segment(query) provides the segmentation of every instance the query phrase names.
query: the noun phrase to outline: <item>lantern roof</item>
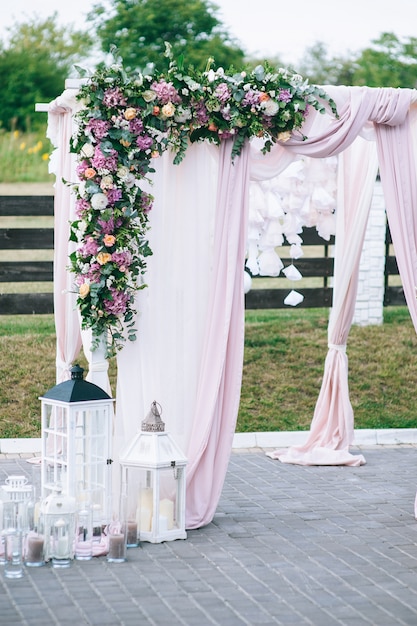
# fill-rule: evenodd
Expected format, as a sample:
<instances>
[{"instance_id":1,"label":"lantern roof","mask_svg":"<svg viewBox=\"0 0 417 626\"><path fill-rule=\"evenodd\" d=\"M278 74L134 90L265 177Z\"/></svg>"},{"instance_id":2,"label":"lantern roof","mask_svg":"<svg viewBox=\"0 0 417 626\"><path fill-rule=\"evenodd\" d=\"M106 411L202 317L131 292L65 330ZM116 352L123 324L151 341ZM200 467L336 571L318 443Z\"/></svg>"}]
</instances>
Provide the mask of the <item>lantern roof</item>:
<instances>
[{"instance_id":1,"label":"lantern roof","mask_svg":"<svg viewBox=\"0 0 417 626\"><path fill-rule=\"evenodd\" d=\"M84 369L77 364L71 368L71 379L58 384L46 392L41 399L47 399L70 403L74 403L86 401L105 400L111 400L111 397L100 387L83 379L83 375Z\"/></svg>"},{"instance_id":2,"label":"lantern roof","mask_svg":"<svg viewBox=\"0 0 417 626\"><path fill-rule=\"evenodd\" d=\"M185 456L168 432L147 432L139 431L135 437L122 453L120 457L120 463L125 466L129 465L137 467L152 468L175 467L187 465L187 460Z\"/></svg>"},{"instance_id":3,"label":"lantern roof","mask_svg":"<svg viewBox=\"0 0 417 626\"><path fill-rule=\"evenodd\" d=\"M184 466L188 463L184 454L168 432L164 431L164 423L160 418L160 411L156 402L153 402L149 413L147 417L142 423L142 428L125 448L120 457L120 463L123 465L131 465L136 467L157 468L176 466Z\"/></svg>"}]
</instances>

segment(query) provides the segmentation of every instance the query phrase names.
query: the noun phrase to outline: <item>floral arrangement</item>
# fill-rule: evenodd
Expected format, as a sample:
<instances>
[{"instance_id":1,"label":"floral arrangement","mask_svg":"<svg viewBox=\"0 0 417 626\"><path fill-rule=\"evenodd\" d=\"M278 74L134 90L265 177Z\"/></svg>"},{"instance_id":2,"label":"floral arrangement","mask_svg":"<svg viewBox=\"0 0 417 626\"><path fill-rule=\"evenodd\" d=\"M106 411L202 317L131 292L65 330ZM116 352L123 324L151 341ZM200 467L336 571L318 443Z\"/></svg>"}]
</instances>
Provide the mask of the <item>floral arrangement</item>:
<instances>
[{"instance_id":1,"label":"floral arrangement","mask_svg":"<svg viewBox=\"0 0 417 626\"><path fill-rule=\"evenodd\" d=\"M153 203L153 197L148 191L153 160L167 149L173 150L175 165L184 158L189 142L207 140L217 144L225 140L233 140L232 159L239 155L246 140L256 136L264 139L263 152L269 151L275 141L285 141L302 126L310 106L321 112L325 112L325 102L337 116L335 105L324 90L303 80L301 76L284 69L274 70L266 64L249 71L228 75L222 69L212 70L210 59L205 72L184 71L182 62L174 63L168 44L166 55L171 59L166 75L154 71L126 71L114 50L114 63L107 67L100 67L88 77L78 94L82 107L75 115L78 130L71 141L70 150L77 155L77 183L72 184L76 197L76 219L71 225L71 239L77 247L70 257L70 270L74 272L78 306L84 328L92 329L94 350L102 336L106 337L106 357L114 356L126 340L136 340L134 298L137 291L145 287L146 258L152 253L147 239L148 215ZM78 68L82 77L87 74Z\"/></svg>"}]
</instances>

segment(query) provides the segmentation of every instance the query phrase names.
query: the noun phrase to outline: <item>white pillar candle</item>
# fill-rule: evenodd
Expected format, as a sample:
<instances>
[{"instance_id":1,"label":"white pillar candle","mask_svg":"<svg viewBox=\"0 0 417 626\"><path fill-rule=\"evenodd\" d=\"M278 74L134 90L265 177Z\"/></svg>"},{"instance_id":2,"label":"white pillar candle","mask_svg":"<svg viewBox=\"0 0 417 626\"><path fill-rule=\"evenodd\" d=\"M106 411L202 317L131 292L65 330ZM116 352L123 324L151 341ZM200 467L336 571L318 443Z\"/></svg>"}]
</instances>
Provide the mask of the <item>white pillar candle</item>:
<instances>
[{"instance_id":1,"label":"white pillar candle","mask_svg":"<svg viewBox=\"0 0 417 626\"><path fill-rule=\"evenodd\" d=\"M160 512L160 515L165 517L167 521L167 529L170 530L174 527L174 502L167 498L161 500L159 508Z\"/></svg>"},{"instance_id":2,"label":"white pillar candle","mask_svg":"<svg viewBox=\"0 0 417 626\"><path fill-rule=\"evenodd\" d=\"M137 510L136 513L136 520L138 524L139 528L141 532L148 532L151 530L151 526L153 510L153 492L152 488L144 488L140 490Z\"/></svg>"},{"instance_id":3,"label":"white pillar candle","mask_svg":"<svg viewBox=\"0 0 417 626\"><path fill-rule=\"evenodd\" d=\"M168 530L168 522L167 517L163 515L159 515L159 532L162 533L166 533Z\"/></svg>"}]
</instances>

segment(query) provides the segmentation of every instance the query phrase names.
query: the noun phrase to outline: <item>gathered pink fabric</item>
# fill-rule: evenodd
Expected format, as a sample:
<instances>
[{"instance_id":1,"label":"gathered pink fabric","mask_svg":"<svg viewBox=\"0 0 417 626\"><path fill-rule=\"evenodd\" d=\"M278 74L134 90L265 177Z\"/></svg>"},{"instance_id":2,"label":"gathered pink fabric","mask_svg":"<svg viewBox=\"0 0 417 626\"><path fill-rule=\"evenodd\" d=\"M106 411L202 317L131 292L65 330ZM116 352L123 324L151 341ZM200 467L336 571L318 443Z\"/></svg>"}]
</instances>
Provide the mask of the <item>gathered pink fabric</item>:
<instances>
[{"instance_id":1,"label":"gathered pink fabric","mask_svg":"<svg viewBox=\"0 0 417 626\"><path fill-rule=\"evenodd\" d=\"M248 190L249 180L248 169L249 153L248 146L244 147L241 155L232 162L231 157L232 142L223 142L220 148L219 175L216 210L216 226L214 242L214 256L216 264L212 273L210 287L210 305L204 337L204 348L198 383L195 414L199 418L194 421L188 448L186 526L190 529L199 527L210 522L214 515L223 485L232 446L239 404L243 362L244 336L244 304L243 281L248 208Z\"/></svg>"},{"instance_id":2,"label":"gathered pink fabric","mask_svg":"<svg viewBox=\"0 0 417 626\"><path fill-rule=\"evenodd\" d=\"M56 378L58 383L70 378L70 369L81 348L81 337L76 306L76 298L72 288L72 280L67 268L72 245L69 241L69 223L74 217L74 205L75 201L70 189L63 181L74 182L74 160L69 151L70 139L73 132L73 109L65 97L61 97L50 103L48 111L48 132L52 143L56 149L53 156L56 178L55 187L54 210L54 315L56 330Z\"/></svg>"},{"instance_id":3,"label":"gathered pink fabric","mask_svg":"<svg viewBox=\"0 0 417 626\"><path fill-rule=\"evenodd\" d=\"M370 148L358 143L353 146L353 141L368 120L375 124L379 154L385 150L392 159L381 164L381 178L384 188L390 190L387 200L394 232L398 231L397 223L407 211L407 203L412 195L411 187L415 187L415 177L411 173L415 171L408 120L412 94L411 90L350 88L348 101L341 109L341 119L346 120L344 129L336 120L322 136L314 136L297 149L311 156L324 156L342 151L343 180L339 180L333 304L329 325L329 350L326 360L322 385L308 436L305 444L284 450L276 450L268 455L283 462L305 465L360 465L366 462L363 455L352 455L349 451L354 435L354 416L349 397L346 343L354 312L360 256L372 194L369 184L375 180L377 163L373 161ZM415 266L415 229L407 241L402 240L404 247L402 254ZM404 176L397 176L403 150L409 165ZM389 139L393 135L397 138L397 142ZM354 119L349 111L355 111Z\"/></svg>"}]
</instances>

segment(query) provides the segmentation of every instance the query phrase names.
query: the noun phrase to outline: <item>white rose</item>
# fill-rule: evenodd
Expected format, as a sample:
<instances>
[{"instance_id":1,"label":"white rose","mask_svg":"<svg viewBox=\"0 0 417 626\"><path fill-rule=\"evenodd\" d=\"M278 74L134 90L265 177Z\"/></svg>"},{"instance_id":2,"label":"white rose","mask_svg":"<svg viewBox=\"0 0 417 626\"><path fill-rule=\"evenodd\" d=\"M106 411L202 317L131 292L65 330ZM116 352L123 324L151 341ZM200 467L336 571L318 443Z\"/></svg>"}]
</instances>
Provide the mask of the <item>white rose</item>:
<instances>
[{"instance_id":1,"label":"white rose","mask_svg":"<svg viewBox=\"0 0 417 626\"><path fill-rule=\"evenodd\" d=\"M173 116L175 112L175 106L170 102L166 103L168 104L163 105L161 112L164 117L168 118Z\"/></svg>"},{"instance_id":2,"label":"white rose","mask_svg":"<svg viewBox=\"0 0 417 626\"><path fill-rule=\"evenodd\" d=\"M117 175L122 179L126 177L129 173L129 169L127 166L121 165L120 165L117 170Z\"/></svg>"},{"instance_id":3,"label":"white rose","mask_svg":"<svg viewBox=\"0 0 417 626\"><path fill-rule=\"evenodd\" d=\"M87 158L91 158L94 154L94 148L92 144L90 143L85 143L82 148L80 152L83 157Z\"/></svg>"},{"instance_id":4,"label":"white rose","mask_svg":"<svg viewBox=\"0 0 417 626\"><path fill-rule=\"evenodd\" d=\"M150 89L149 90L145 90L142 94L143 99L148 103L153 101L156 97L156 92Z\"/></svg>"},{"instance_id":5,"label":"white rose","mask_svg":"<svg viewBox=\"0 0 417 626\"><path fill-rule=\"evenodd\" d=\"M113 186L113 177L110 175L104 175L100 183L100 185L101 189L105 190L106 189L111 189Z\"/></svg>"},{"instance_id":6,"label":"white rose","mask_svg":"<svg viewBox=\"0 0 417 626\"><path fill-rule=\"evenodd\" d=\"M107 207L108 203L108 200L106 195L102 193L95 193L91 198L91 204L94 210L103 210Z\"/></svg>"}]
</instances>

